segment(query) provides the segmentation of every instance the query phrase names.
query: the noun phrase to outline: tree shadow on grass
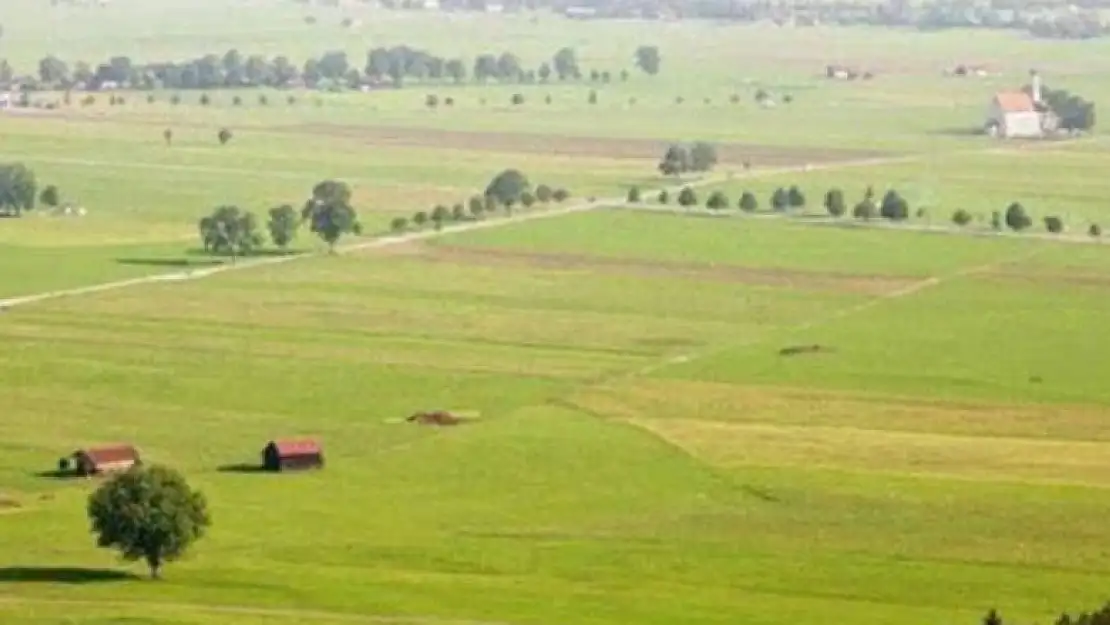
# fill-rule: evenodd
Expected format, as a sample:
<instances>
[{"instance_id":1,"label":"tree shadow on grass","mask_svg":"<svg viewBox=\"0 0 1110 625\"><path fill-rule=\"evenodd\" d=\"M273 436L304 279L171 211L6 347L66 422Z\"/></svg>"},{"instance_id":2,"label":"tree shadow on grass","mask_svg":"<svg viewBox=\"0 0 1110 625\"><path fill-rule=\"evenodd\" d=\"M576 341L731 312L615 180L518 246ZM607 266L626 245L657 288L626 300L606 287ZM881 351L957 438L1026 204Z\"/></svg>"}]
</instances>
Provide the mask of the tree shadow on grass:
<instances>
[{"instance_id":1,"label":"tree shadow on grass","mask_svg":"<svg viewBox=\"0 0 1110 625\"><path fill-rule=\"evenodd\" d=\"M218 466L217 471L223 473L234 473L247 474L264 473L265 469L261 464L240 463L235 463Z\"/></svg>"},{"instance_id":2,"label":"tree shadow on grass","mask_svg":"<svg viewBox=\"0 0 1110 625\"><path fill-rule=\"evenodd\" d=\"M63 471L55 469L55 470L33 472L33 476L42 479L49 479L64 480L77 478L78 476L73 470Z\"/></svg>"},{"instance_id":3,"label":"tree shadow on grass","mask_svg":"<svg viewBox=\"0 0 1110 625\"><path fill-rule=\"evenodd\" d=\"M927 134L935 136L939 136L970 137L974 136L979 137L985 137L989 136L982 126L967 126L965 127L951 127L939 128L930 130Z\"/></svg>"},{"instance_id":4,"label":"tree shadow on grass","mask_svg":"<svg viewBox=\"0 0 1110 625\"><path fill-rule=\"evenodd\" d=\"M81 584L119 582L137 580L138 576L131 573L116 570L63 567L0 567L0 584L11 583L48 583Z\"/></svg>"},{"instance_id":5,"label":"tree shadow on grass","mask_svg":"<svg viewBox=\"0 0 1110 625\"><path fill-rule=\"evenodd\" d=\"M125 265L180 268L191 267L201 267L222 265L225 261L221 259L166 258L117 258L115 262Z\"/></svg>"}]
</instances>

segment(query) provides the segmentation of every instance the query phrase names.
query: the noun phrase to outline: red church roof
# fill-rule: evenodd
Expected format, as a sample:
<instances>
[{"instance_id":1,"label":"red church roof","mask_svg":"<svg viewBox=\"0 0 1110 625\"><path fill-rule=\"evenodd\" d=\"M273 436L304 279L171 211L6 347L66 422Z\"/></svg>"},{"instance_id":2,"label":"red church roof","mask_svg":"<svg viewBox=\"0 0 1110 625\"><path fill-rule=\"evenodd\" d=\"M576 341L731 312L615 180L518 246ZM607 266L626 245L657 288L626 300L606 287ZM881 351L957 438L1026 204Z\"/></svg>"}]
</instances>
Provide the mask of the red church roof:
<instances>
[{"instance_id":1,"label":"red church roof","mask_svg":"<svg viewBox=\"0 0 1110 625\"><path fill-rule=\"evenodd\" d=\"M107 465L124 462L134 462L139 458L137 450L133 446L127 445L112 445L86 449L78 451L75 455L84 456L92 463L97 466Z\"/></svg>"},{"instance_id":2,"label":"red church roof","mask_svg":"<svg viewBox=\"0 0 1110 625\"><path fill-rule=\"evenodd\" d=\"M1001 92L995 95L995 99L1001 111L1008 113L1031 112L1037 111L1033 100L1029 94L1019 91L1012 92Z\"/></svg>"}]
</instances>

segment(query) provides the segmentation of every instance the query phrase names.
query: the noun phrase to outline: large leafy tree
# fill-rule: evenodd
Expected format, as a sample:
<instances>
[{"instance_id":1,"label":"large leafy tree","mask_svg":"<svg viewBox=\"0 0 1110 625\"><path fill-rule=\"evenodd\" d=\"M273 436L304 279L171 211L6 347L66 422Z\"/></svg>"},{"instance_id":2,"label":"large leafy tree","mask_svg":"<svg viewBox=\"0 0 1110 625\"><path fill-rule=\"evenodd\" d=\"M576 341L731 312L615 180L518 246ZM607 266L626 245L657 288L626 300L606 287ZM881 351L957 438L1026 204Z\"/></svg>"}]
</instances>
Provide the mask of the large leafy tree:
<instances>
[{"instance_id":1,"label":"large leafy tree","mask_svg":"<svg viewBox=\"0 0 1110 625\"><path fill-rule=\"evenodd\" d=\"M579 78L581 74L578 63L576 53L572 48L565 47L556 52L553 58L552 63L556 74L559 80L575 79Z\"/></svg>"},{"instance_id":2,"label":"large leafy tree","mask_svg":"<svg viewBox=\"0 0 1110 625\"><path fill-rule=\"evenodd\" d=\"M99 547L117 549L128 562L142 560L149 566L151 578L158 578L163 564L181 558L192 544L203 536L211 521L203 494L192 489L181 474L167 467L154 465L149 467L136 467L111 479L100 486L89 498L87 512Z\"/></svg>"},{"instance_id":3,"label":"large leafy tree","mask_svg":"<svg viewBox=\"0 0 1110 625\"><path fill-rule=\"evenodd\" d=\"M837 188L827 190L824 201L824 206L831 217L840 217L844 215L846 211L846 205L843 191Z\"/></svg>"},{"instance_id":4,"label":"large leafy tree","mask_svg":"<svg viewBox=\"0 0 1110 625\"><path fill-rule=\"evenodd\" d=\"M656 46L640 46L636 51L635 55L636 65L647 74L654 75L659 72L661 61L660 53Z\"/></svg>"},{"instance_id":5,"label":"large leafy tree","mask_svg":"<svg viewBox=\"0 0 1110 625\"><path fill-rule=\"evenodd\" d=\"M335 246L344 234L361 234L361 227L357 213L351 205L351 189L346 183L334 180L325 180L314 186L311 196L302 210L302 218L308 222L311 231L328 244L330 252L334 252Z\"/></svg>"},{"instance_id":6,"label":"large leafy tree","mask_svg":"<svg viewBox=\"0 0 1110 625\"><path fill-rule=\"evenodd\" d=\"M713 145L705 142L696 142L691 148L689 152L689 164L690 170L698 172L703 172L710 171L717 164L718 160L717 151Z\"/></svg>"},{"instance_id":7,"label":"large leafy tree","mask_svg":"<svg viewBox=\"0 0 1110 625\"><path fill-rule=\"evenodd\" d=\"M689 153L686 148L680 145L670 145L658 166L659 171L664 175L671 176L677 176L689 170L691 158Z\"/></svg>"},{"instance_id":8,"label":"large leafy tree","mask_svg":"<svg viewBox=\"0 0 1110 625\"><path fill-rule=\"evenodd\" d=\"M263 244L263 238L259 232L257 220L253 213L241 210L238 206L224 205L215 209L212 214L201 219L198 225L198 229L205 250L213 253L231 254L233 258L237 255L246 255Z\"/></svg>"},{"instance_id":9,"label":"large leafy tree","mask_svg":"<svg viewBox=\"0 0 1110 625\"><path fill-rule=\"evenodd\" d=\"M508 169L499 173L488 184L484 194L487 198L491 198L501 205L511 206L519 201L524 193L530 190L530 184L526 176L517 169Z\"/></svg>"},{"instance_id":10,"label":"large leafy tree","mask_svg":"<svg viewBox=\"0 0 1110 625\"><path fill-rule=\"evenodd\" d=\"M1032 225L1032 221L1025 209L1020 203L1014 201L1007 209L1005 213L1005 222L1008 227L1016 231L1020 231L1030 227Z\"/></svg>"},{"instance_id":11,"label":"large leafy tree","mask_svg":"<svg viewBox=\"0 0 1110 625\"><path fill-rule=\"evenodd\" d=\"M276 246L285 249L294 239L301 222L300 217L292 206L286 204L269 209L269 220L267 224L271 239Z\"/></svg>"},{"instance_id":12,"label":"large leafy tree","mask_svg":"<svg viewBox=\"0 0 1110 625\"><path fill-rule=\"evenodd\" d=\"M13 164L0 164L0 213L11 215L20 216L23 210L33 210L37 197L37 184L34 172L21 163Z\"/></svg>"}]
</instances>

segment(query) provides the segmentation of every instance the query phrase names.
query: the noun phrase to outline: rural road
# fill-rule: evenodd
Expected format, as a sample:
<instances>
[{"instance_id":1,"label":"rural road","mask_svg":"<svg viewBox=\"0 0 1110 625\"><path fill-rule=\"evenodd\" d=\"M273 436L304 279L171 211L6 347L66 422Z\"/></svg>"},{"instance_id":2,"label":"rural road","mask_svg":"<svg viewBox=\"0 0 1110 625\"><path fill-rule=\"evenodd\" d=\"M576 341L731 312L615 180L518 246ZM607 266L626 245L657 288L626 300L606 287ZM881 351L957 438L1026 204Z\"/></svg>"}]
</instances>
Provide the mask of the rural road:
<instances>
[{"instance_id":1,"label":"rural road","mask_svg":"<svg viewBox=\"0 0 1110 625\"><path fill-rule=\"evenodd\" d=\"M67 289L50 291L0 299L0 312L14 308L54 299L104 292L148 284L202 279L224 272L285 263L315 256L314 252L284 256L251 259L208 268L158 274ZM347 253L380 248L439 237L450 234L499 227L512 224L558 217L623 204L626 197L610 197L532 212L519 212L513 215L448 226L442 229L376 237L336 248L338 253ZM734 177L744 179L784 174L881 165L918 160L926 155L910 155L863 159L824 164L750 170ZM696 187L727 181L729 177L718 174L694 180L688 180L669 187L643 190L644 194L656 194L660 191L676 192L685 186Z\"/></svg>"}]
</instances>

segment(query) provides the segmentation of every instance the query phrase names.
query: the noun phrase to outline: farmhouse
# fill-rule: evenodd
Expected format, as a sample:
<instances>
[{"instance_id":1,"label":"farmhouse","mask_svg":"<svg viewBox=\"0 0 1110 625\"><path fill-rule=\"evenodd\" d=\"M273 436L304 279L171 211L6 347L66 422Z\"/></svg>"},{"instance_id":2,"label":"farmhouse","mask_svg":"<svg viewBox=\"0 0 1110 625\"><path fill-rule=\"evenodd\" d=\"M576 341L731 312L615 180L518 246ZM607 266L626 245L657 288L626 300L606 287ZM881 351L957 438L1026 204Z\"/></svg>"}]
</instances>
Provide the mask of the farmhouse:
<instances>
[{"instance_id":1,"label":"farmhouse","mask_svg":"<svg viewBox=\"0 0 1110 625\"><path fill-rule=\"evenodd\" d=\"M84 449L74 452L72 456L75 471L77 475L86 477L108 473L125 471L142 463L137 449L132 445L116 445Z\"/></svg>"},{"instance_id":2,"label":"farmhouse","mask_svg":"<svg viewBox=\"0 0 1110 625\"><path fill-rule=\"evenodd\" d=\"M1058 121L1056 116L1043 101L1040 75L1033 71L1031 83L1026 90L1008 91L995 94L988 108L985 128L988 134L1002 138L1039 138L1054 131Z\"/></svg>"},{"instance_id":3,"label":"farmhouse","mask_svg":"<svg viewBox=\"0 0 1110 625\"><path fill-rule=\"evenodd\" d=\"M269 471L280 471L322 468L324 464L324 458L321 445L317 441L310 439L288 439L286 440L275 440L268 443L263 450L263 467Z\"/></svg>"}]
</instances>

